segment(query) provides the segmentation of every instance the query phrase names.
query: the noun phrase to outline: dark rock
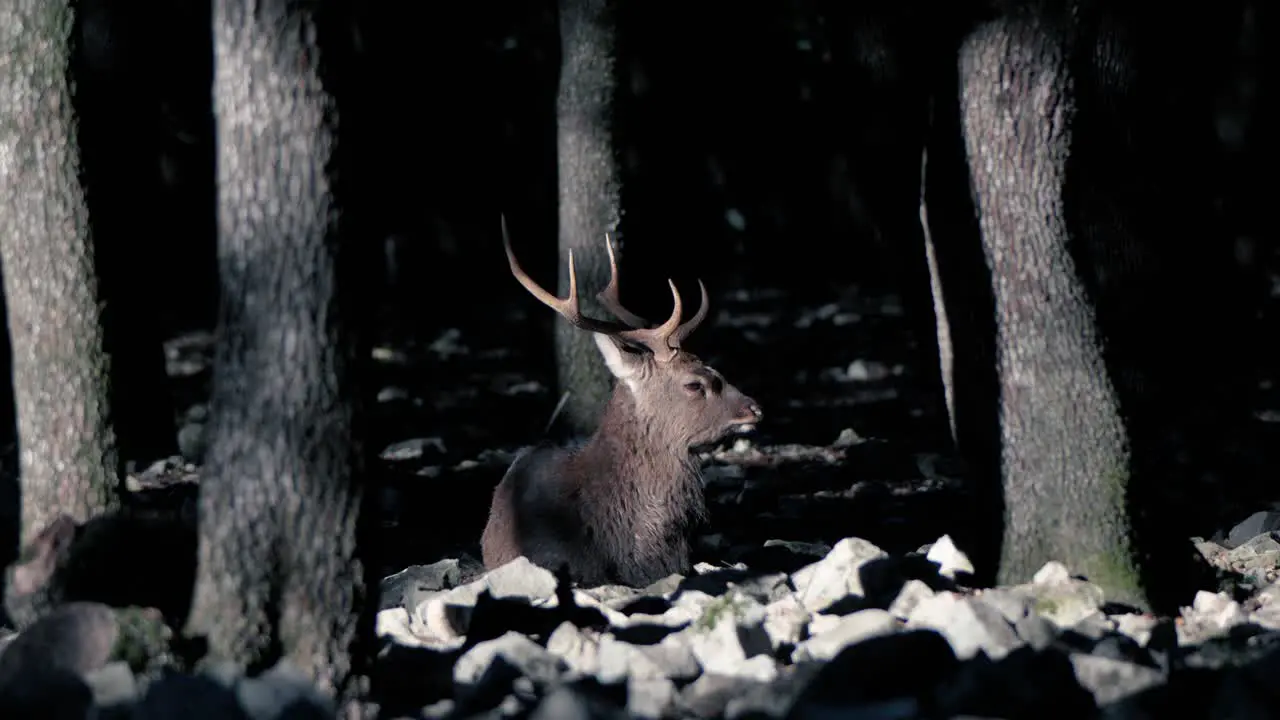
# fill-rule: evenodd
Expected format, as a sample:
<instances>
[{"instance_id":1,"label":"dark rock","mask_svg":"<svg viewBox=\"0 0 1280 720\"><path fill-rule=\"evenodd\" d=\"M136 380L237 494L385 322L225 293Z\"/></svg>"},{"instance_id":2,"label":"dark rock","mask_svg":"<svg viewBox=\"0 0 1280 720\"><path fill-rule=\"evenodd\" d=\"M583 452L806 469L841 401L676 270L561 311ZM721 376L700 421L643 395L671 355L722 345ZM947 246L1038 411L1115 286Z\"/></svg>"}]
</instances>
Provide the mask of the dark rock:
<instances>
[{"instance_id":1,"label":"dark rock","mask_svg":"<svg viewBox=\"0 0 1280 720\"><path fill-rule=\"evenodd\" d=\"M1280 511L1260 511L1253 514L1233 527L1228 533L1223 546L1230 549L1243 545L1257 536L1273 532L1280 531Z\"/></svg>"}]
</instances>

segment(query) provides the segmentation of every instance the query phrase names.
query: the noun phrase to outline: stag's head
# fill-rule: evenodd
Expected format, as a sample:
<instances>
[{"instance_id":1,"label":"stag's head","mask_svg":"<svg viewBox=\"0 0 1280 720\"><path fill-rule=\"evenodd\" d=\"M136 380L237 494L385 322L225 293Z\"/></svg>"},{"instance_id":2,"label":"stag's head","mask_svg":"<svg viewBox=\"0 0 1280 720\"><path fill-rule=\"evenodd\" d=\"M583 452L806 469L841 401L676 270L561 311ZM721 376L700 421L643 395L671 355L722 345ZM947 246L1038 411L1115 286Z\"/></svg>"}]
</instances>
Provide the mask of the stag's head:
<instances>
[{"instance_id":1,"label":"stag's head","mask_svg":"<svg viewBox=\"0 0 1280 720\"><path fill-rule=\"evenodd\" d=\"M617 381L614 393L627 392L636 416L630 421L641 424L650 434L691 447L714 442L736 431L750 431L763 415L758 404L724 379L722 375L680 346L707 317L710 302L704 284L699 280L701 303L693 317L682 323L682 301L674 282L669 280L674 306L669 319L655 327L621 305L618 296L618 274L611 240L606 236L611 275L608 285L596 296L602 305L622 322L600 320L583 315L579 308L575 268L571 249L568 256L569 278L568 298L562 299L544 290L521 269L511 248L504 217L502 225L504 243L512 274L537 300L550 307L576 327L592 333L606 365Z\"/></svg>"}]
</instances>

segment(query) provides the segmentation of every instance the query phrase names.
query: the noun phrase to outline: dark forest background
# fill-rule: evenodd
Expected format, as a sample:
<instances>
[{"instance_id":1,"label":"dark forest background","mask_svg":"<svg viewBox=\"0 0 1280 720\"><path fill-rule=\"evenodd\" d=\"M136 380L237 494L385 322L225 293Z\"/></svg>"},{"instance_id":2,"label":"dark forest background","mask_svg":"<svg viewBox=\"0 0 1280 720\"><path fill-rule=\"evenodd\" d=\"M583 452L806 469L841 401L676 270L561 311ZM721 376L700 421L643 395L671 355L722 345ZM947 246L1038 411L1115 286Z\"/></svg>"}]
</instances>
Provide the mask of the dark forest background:
<instances>
[{"instance_id":1,"label":"dark forest background","mask_svg":"<svg viewBox=\"0 0 1280 720\"><path fill-rule=\"evenodd\" d=\"M918 212L890 195L920 169L901 149L919 114L912 86L929 79L922 61L949 11L916 2L795 2L753 5L720 1L623 3L619 21L619 93L615 131L623 186L624 301L648 316L664 316L669 300L661 279L671 275L683 289L703 277L717 304L743 290L792 329L747 359L722 346L725 365L750 368L751 379L738 382L769 407L786 406L798 366L840 366L868 353L917 369L936 365L936 358L916 352L922 327L901 311L905 281L900 252ZM559 50L554 2L366 3L356 26L364 84L359 90L369 184L359 190L374 199L368 238L383 245L384 282L370 285L382 305L381 340L421 352L453 328L531 350L501 360L551 384L550 313L535 305L508 275L497 220L505 212L531 275L549 284L562 258L556 249L555 102ZM92 127L84 152L125 159L112 183L97 189L95 223L109 217L98 241L128 266L120 277L149 299L147 318L168 339L212 329L217 305L209 2L139 2L111 7L103 0L82 3L81 37L88 107L117 109ZM1215 186L1220 222L1231 239L1261 337L1275 336L1274 288L1280 287L1280 255L1269 211L1274 142L1264 105L1269 88L1266 6L1242 2L1231 31L1236 39L1214 93L1222 152ZM422 400L415 413L385 416L374 431L378 444L493 421L508 429L511 441L534 442L556 399L550 389L526 398L494 391L462 409L443 400L461 381L489 371L482 358L465 356L444 367L387 368L387 378ZM946 421L924 370L896 379L900 393L868 410L840 404L761 428L763 442L826 442L848 424L910 450L942 448ZM874 298L877 328L810 334L797 319L805 305L860 302ZM1275 355L1239 358L1240 370L1260 377L1257 412L1280 408L1279 390L1268 379ZM485 498L503 468L466 490L481 524ZM742 330L722 327L701 341L709 347ZM465 443L449 447L450 457L474 451ZM470 445L493 441L493 436L471 433ZM1202 51L1195 38L1186 38L1188 53Z\"/></svg>"}]
</instances>

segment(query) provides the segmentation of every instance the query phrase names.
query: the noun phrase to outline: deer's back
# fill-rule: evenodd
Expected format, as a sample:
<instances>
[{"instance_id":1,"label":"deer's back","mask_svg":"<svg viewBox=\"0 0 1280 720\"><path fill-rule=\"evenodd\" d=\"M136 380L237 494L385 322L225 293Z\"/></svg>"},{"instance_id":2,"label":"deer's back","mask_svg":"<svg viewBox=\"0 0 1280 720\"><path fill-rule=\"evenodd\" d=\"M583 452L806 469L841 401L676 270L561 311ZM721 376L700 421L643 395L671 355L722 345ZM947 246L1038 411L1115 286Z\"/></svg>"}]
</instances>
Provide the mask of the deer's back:
<instances>
[{"instance_id":1,"label":"deer's back","mask_svg":"<svg viewBox=\"0 0 1280 720\"><path fill-rule=\"evenodd\" d=\"M620 476L610 467L591 467L576 449L539 445L517 457L494 492L490 515L482 540L484 563L492 569L523 555L541 567L556 571L566 565L573 579L586 586L614 583L642 586L688 568L688 531L702 513L700 487L694 504L686 487L678 493L653 492L652 488L635 488L640 479Z\"/></svg>"}]
</instances>

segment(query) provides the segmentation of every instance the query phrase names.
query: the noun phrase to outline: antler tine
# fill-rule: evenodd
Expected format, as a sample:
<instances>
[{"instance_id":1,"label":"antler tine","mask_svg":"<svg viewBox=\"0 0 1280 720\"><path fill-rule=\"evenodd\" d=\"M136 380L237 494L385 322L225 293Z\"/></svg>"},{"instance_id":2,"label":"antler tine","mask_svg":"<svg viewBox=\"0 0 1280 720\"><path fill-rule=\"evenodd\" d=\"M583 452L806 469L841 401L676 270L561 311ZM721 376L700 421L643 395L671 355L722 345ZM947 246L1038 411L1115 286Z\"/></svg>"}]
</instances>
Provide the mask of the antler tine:
<instances>
[{"instance_id":1,"label":"antler tine","mask_svg":"<svg viewBox=\"0 0 1280 720\"><path fill-rule=\"evenodd\" d=\"M569 294L567 298L562 299L548 292L536 283L520 266L511 247L508 229L504 214L501 219L504 247L512 274L528 292L541 302L554 310L575 326L588 331L625 337L627 327L602 321L582 315L579 308L576 279L576 271L571 248L569 252Z\"/></svg>"},{"instance_id":2,"label":"antler tine","mask_svg":"<svg viewBox=\"0 0 1280 720\"><path fill-rule=\"evenodd\" d=\"M633 328L647 328L649 324L645 319L631 312L621 305L618 293L618 273L615 254L610 234L606 232L605 237L610 267L610 282L596 297L606 309L625 323Z\"/></svg>"},{"instance_id":3,"label":"antler tine","mask_svg":"<svg viewBox=\"0 0 1280 720\"><path fill-rule=\"evenodd\" d=\"M611 334L633 344L643 346L651 352L655 360L659 362L667 362L674 358L679 348L671 343L670 338L678 330L680 318L682 314L682 302L674 281L668 280L673 296L674 305L672 313L668 320L661 325L653 328L641 328L618 331Z\"/></svg>"},{"instance_id":4,"label":"antler tine","mask_svg":"<svg viewBox=\"0 0 1280 720\"><path fill-rule=\"evenodd\" d=\"M703 282L699 278L698 283L700 290L700 303L699 308L695 315L675 329L669 342L673 348L679 348L682 344L698 327L707 317L709 309L709 300L707 291Z\"/></svg>"},{"instance_id":5,"label":"antler tine","mask_svg":"<svg viewBox=\"0 0 1280 720\"><path fill-rule=\"evenodd\" d=\"M632 331L638 333L644 333L645 343L653 352L658 361L667 361L674 357L679 348L678 344L672 345L671 340L674 333L678 331L679 323L682 313L682 301L674 281L669 279L668 282L673 295L673 310L671 316L660 326L647 330Z\"/></svg>"}]
</instances>

